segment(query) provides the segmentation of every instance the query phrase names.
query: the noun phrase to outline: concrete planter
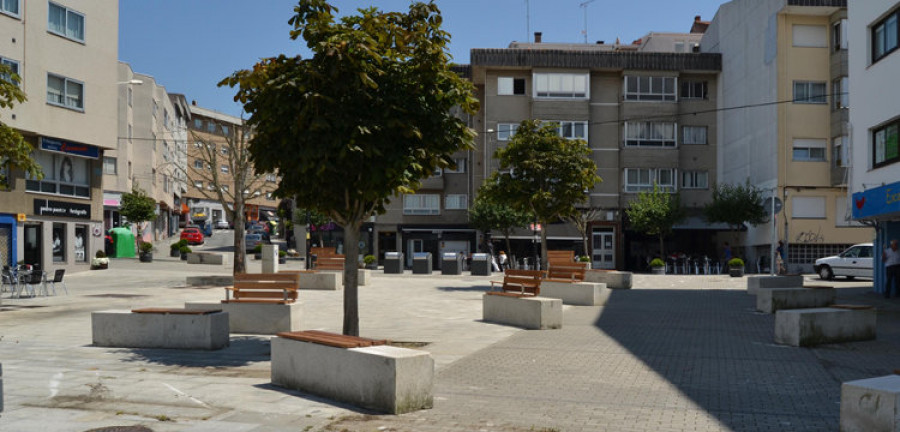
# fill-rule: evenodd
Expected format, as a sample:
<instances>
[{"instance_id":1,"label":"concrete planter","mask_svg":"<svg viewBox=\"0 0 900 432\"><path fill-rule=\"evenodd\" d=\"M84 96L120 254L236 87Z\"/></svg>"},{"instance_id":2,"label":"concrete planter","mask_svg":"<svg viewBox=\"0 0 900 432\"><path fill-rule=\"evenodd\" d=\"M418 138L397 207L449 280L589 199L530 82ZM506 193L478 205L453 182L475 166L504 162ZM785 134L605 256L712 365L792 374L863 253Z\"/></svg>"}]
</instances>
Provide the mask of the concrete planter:
<instances>
[{"instance_id":1,"label":"concrete planter","mask_svg":"<svg viewBox=\"0 0 900 432\"><path fill-rule=\"evenodd\" d=\"M744 275L744 269L742 268L729 268L729 276L732 277L743 277Z\"/></svg>"},{"instance_id":2,"label":"concrete planter","mask_svg":"<svg viewBox=\"0 0 900 432\"><path fill-rule=\"evenodd\" d=\"M139 261L142 262L148 262L148 263L153 261L153 257L152 252L142 252L140 253L139 254Z\"/></svg>"},{"instance_id":3,"label":"concrete planter","mask_svg":"<svg viewBox=\"0 0 900 432\"><path fill-rule=\"evenodd\" d=\"M181 253L179 249L170 249L170 257L180 257L181 255Z\"/></svg>"},{"instance_id":4,"label":"concrete planter","mask_svg":"<svg viewBox=\"0 0 900 432\"><path fill-rule=\"evenodd\" d=\"M658 275L664 275L665 273L665 267L651 267L651 274Z\"/></svg>"}]
</instances>

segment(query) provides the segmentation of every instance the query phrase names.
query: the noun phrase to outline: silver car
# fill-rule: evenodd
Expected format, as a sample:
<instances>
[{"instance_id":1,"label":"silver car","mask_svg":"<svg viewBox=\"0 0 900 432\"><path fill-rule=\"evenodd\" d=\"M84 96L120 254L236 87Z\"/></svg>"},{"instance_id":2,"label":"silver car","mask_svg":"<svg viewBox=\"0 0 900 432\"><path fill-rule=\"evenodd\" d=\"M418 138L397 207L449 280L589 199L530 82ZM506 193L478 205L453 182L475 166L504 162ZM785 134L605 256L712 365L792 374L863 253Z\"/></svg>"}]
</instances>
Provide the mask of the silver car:
<instances>
[{"instance_id":1,"label":"silver car","mask_svg":"<svg viewBox=\"0 0 900 432\"><path fill-rule=\"evenodd\" d=\"M856 277L874 278L873 261L873 243L865 243L852 246L838 255L817 259L813 268L822 280L830 280L837 276L843 276L850 280Z\"/></svg>"}]
</instances>

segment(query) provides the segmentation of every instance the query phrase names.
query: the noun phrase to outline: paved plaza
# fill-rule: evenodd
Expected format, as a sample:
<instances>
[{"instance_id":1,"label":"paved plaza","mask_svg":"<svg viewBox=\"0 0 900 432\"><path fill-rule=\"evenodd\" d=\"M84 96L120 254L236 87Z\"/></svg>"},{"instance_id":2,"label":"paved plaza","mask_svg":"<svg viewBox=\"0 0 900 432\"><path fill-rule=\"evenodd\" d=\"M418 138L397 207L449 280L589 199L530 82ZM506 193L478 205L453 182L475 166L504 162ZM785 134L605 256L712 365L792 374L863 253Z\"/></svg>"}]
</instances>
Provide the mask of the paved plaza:
<instances>
[{"instance_id":1,"label":"paved plaza","mask_svg":"<svg viewBox=\"0 0 900 432\"><path fill-rule=\"evenodd\" d=\"M616 291L605 307L565 306L563 329L534 331L481 322L481 297L491 277L424 275L388 275L375 271L370 285L360 287L360 336L387 339L431 352L436 363L434 408L398 416L377 415L343 404L270 385L269 336L232 335L230 347L216 352L92 347L90 311L152 306L179 307L186 301L216 301L225 297L221 287L186 287L186 276L230 274L228 267L192 265L159 256L151 264L129 259L111 260L110 269L66 275L69 295L15 299L4 293L0 310L0 361L3 373L4 412L0 413L0 431L79 431L137 425L153 431L665 431L817 431L838 429L841 382L884 375L900 367L900 300L886 300L871 291L871 281L837 282L839 302L878 306L878 337L875 341L828 345L813 349L774 345L774 316L755 312L755 297L746 293L746 279L723 276L634 276L635 289ZM341 331L343 291L301 291L303 329ZM250 262L250 272L260 272L259 262ZM291 262L282 268L300 268Z\"/></svg>"}]
</instances>

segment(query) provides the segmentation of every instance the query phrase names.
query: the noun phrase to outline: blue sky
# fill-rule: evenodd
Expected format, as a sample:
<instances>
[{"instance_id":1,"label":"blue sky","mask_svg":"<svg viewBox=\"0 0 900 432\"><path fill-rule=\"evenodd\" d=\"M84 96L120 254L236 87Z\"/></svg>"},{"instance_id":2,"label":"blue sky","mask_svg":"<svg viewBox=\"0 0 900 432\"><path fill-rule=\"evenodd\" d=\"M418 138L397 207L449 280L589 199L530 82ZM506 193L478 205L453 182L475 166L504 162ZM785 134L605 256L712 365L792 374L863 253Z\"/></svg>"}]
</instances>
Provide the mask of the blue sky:
<instances>
[{"instance_id":1,"label":"blue sky","mask_svg":"<svg viewBox=\"0 0 900 432\"><path fill-rule=\"evenodd\" d=\"M125 0L120 3L119 59L130 64L135 72L151 75L171 93L183 93L189 101L196 100L199 106L238 116L242 107L233 101L234 90L228 88L217 88L216 83L236 70L250 68L258 59L281 54L301 54L302 42L289 40L289 21L296 0ZM684 1L662 0L595 0L586 7L588 40L629 43L649 32L688 32L696 14L710 21L723 0L696 0ZM444 18L444 28L452 35L450 51L455 63L467 63L471 48L504 48L512 41L522 41L529 38L525 0L436 0ZM579 6L584 0L530 0L530 31L542 31L544 42L584 42L585 9ZM331 0L342 14L353 13L357 8L372 6L385 10L406 10L410 0L377 0L367 1Z\"/></svg>"}]
</instances>

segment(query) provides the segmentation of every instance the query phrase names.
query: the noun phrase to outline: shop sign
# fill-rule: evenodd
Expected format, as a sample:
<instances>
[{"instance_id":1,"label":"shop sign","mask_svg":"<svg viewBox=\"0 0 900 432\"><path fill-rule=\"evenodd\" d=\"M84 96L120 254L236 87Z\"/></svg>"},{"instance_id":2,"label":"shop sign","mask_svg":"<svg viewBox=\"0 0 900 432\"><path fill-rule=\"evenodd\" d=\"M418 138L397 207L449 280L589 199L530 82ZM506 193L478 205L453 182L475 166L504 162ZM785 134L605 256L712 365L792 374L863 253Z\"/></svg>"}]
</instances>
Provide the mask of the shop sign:
<instances>
[{"instance_id":1,"label":"shop sign","mask_svg":"<svg viewBox=\"0 0 900 432\"><path fill-rule=\"evenodd\" d=\"M82 219L91 219L91 206L86 204L64 202L40 199L34 199L34 214L40 216L49 216L66 217Z\"/></svg>"},{"instance_id":2,"label":"shop sign","mask_svg":"<svg viewBox=\"0 0 900 432\"><path fill-rule=\"evenodd\" d=\"M40 142L40 146L42 150L73 155L87 158L98 159L100 154L99 147L50 138L45 137L41 137Z\"/></svg>"},{"instance_id":3,"label":"shop sign","mask_svg":"<svg viewBox=\"0 0 900 432\"><path fill-rule=\"evenodd\" d=\"M900 182L894 183L860 192L853 193L853 204L852 209L853 219L872 218L894 213L900 213Z\"/></svg>"}]
</instances>

